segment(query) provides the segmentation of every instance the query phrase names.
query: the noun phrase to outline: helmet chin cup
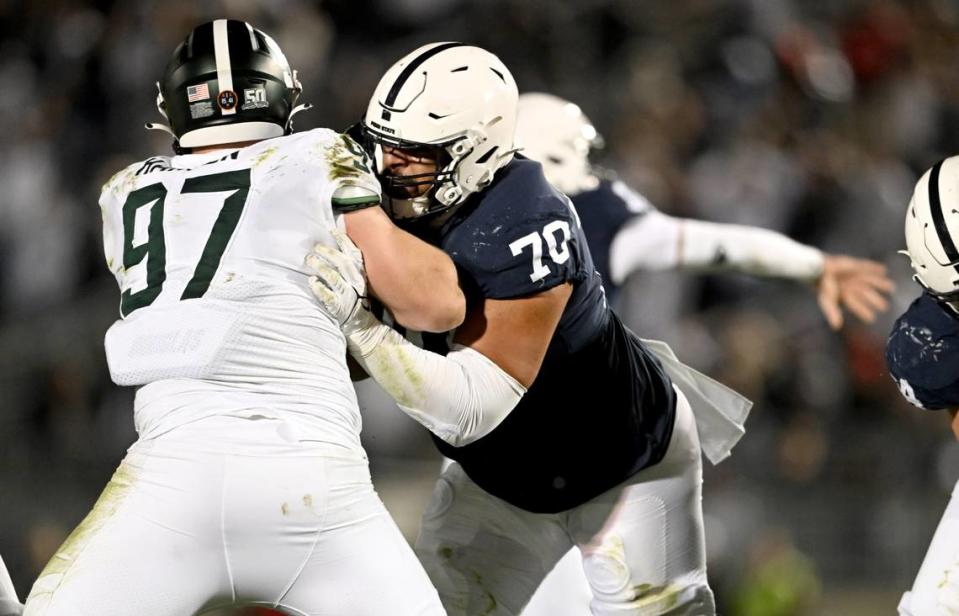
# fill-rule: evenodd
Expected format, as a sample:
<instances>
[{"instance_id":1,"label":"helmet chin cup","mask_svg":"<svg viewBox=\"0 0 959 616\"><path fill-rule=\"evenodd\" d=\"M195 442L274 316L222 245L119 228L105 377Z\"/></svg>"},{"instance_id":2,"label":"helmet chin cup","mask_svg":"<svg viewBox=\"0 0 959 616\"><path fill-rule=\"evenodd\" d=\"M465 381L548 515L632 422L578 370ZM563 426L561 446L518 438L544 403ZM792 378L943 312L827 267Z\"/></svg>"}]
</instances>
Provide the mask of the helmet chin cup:
<instances>
[{"instance_id":1,"label":"helmet chin cup","mask_svg":"<svg viewBox=\"0 0 959 616\"><path fill-rule=\"evenodd\" d=\"M450 145L447 150L451 155L455 159L461 158L466 155L474 149L478 141L475 134L475 131L471 130L461 139Z\"/></svg>"},{"instance_id":2,"label":"helmet chin cup","mask_svg":"<svg viewBox=\"0 0 959 616\"><path fill-rule=\"evenodd\" d=\"M445 206L452 206L457 204L463 197L463 191L459 186L447 183L437 189L435 193L436 200Z\"/></svg>"}]
</instances>

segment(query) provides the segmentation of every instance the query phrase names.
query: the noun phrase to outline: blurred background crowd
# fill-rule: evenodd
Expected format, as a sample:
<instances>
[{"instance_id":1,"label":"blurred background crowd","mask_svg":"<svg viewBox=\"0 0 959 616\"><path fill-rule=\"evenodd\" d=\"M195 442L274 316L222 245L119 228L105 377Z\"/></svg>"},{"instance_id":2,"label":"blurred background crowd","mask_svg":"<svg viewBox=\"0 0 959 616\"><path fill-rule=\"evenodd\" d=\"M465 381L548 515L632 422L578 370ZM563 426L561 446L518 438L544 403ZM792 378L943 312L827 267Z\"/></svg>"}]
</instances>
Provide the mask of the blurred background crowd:
<instances>
[{"instance_id":1,"label":"blurred background crowd","mask_svg":"<svg viewBox=\"0 0 959 616\"><path fill-rule=\"evenodd\" d=\"M97 198L101 183L129 162L171 152L167 135L143 130L143 122L157 120L155 83L174 47L197 23L219 17L245 19L275 37L298 72L314 111L297 117L297 128L345 127L358 120L379 77L398 58L426 41L455 40L481 45L502 57L523 91L546 91L577 101L607 141L596 158L669 214L771 227L817 247L885 261L899 285L892 311L872 327L849 321L839 334L829 331L808 288L787 282L673 273L642 273L631 278L618 309L641 336L667 340L683 359L755 400L747 435L729 461L706 469L705 502L711 580L725 615L892 614L900 593L910 585L959 472L959 451L942 416L912 409L900 398L885 369L881 351L893 320L919 292L903 256L902 222L913 184L923 170L959 149L959 4L953 0L431 0L278 0L0 1L0 550L22 595L69 530L85 515L133 439L132 392L111 384L102 350L102 334L119 313L116 284L103 264ZM367 384L361 386L365 438L377 487L409 537L413 536L440 462L424 434Z\"/></svg>"}]
</instances>

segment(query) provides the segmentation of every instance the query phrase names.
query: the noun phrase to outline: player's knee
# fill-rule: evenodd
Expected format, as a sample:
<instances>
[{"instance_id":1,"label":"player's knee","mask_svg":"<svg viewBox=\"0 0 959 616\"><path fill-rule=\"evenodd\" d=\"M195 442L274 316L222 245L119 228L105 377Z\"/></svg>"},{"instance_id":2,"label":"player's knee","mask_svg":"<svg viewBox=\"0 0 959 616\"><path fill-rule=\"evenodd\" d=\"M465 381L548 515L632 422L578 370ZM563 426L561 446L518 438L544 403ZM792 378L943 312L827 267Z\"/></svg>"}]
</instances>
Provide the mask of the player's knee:
<instances>
[{"instance_id":1,"label":"player's knee","mask_svg":"<svg viewBox=\"0 0 959 616\"><path fill-rule=\"evenodd\" d=\"M715 605L712 593L705 581L675 580L664 584L638 583L631 579L626 563L613 556L603 556L587 559L586 566L594 598L591 605L593 614L600 616L715 616Z\"/></svg>"}]
</instances>

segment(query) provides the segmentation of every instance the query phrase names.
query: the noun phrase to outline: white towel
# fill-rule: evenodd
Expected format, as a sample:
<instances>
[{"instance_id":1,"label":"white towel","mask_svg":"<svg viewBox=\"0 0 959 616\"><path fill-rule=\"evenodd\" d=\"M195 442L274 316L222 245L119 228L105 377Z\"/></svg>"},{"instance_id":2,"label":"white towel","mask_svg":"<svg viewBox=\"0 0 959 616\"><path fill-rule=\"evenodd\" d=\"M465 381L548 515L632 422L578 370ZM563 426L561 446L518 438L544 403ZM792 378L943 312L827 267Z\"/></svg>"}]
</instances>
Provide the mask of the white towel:
<instances>
[{"instance_id":1,"label":"white towel","mask_svg":"<svg viewBox=\"0 0 959 616\"><path fill-rule=\"evenodd\" d=\"M643 344L655 354L674 383L686 395L695 416L702 450L708 460L714 465L718 464L730 455L733 448L745 432L744 425L753 404L750 400L726 386L679 361L672 349L664 342L656 340L642 339Z\"/></svg>"}]
</instances>

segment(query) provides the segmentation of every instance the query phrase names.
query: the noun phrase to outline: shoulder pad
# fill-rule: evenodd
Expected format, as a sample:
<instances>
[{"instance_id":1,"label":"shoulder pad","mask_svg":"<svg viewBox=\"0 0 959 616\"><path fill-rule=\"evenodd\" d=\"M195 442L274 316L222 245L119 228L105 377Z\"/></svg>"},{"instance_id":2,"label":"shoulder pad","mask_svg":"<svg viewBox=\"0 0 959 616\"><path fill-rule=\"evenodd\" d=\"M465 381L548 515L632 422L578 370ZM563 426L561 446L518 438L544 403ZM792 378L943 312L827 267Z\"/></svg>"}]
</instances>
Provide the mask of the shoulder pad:
<instances>
[{"instance_id":1,"label":"shoulder pad","mask_svg":"<svg viewBox=\"0 0 959 616\"><path fill-rule=\"evenodd\" d=\"M886 359L891 374L905 394L907 387L911 392L910 401L926 408L942 408L959 405L959 317L930 296L924 294L912 303L905 313L898 318L887 341Z\"/></svg>"}]
</instances>

